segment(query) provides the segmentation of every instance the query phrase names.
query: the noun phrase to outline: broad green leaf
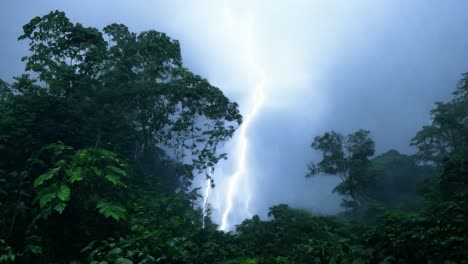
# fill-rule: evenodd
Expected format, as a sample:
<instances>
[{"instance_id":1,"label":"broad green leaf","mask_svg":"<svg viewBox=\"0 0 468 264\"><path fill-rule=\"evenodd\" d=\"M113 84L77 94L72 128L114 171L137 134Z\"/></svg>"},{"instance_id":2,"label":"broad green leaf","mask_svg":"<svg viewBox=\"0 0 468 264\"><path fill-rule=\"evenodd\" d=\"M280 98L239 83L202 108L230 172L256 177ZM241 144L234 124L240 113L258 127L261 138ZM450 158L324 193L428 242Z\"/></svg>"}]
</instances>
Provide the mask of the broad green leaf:
<instances>
[{"instance_id":1,"label":"broad green leaf","mask_svg":"<svg viewBox=\"0 0 468 264\"><path fill-rule=\"evenodd\" d=\"M115 264L133 264L133 261L130 260L126 258L121 257L119 258L115 261Z\"/></svg>"},{"instance_id":2,"label":"broad green leaf","mask_svg":"<svg viewBox=\"0 0 468 264\"><path fill-rule=\"evenodd\" d=\"M108 150L104 149L100 148L102 149L97 149L96 152L101 155L101 158L116 161L118 160L116 154Z\"/></svg>"},{"instance_id":3,"label":"broad green leaf","mask_svg":"<svg viewBox=\"0 0 468 264\"><path fill-rule=\"evenodd\" d=\"M57 197L62 201L66 202L70 200L70 188L66 185L61 185L58 190L57 193Z\"/></svg>"},{"instance_id":4,"label":"broad green leaf","mask_svg":"<svg viewBox=\"0 0 468 264\"><path fill-rule=\"evenodd\" d=\"M88 155L88 150L86 149L84 150L78 150L75 154L74 156L74 160L79 163L83 163L86 162L87 159L89 154Z\"/></svg>"},{"instance_id":5,"label":"broad green leaf","mask_svg":"<svg viewBox=\"0 0 468 264\"><path fill-rule=\"evenodd\" d=\"M94 167L94 166L90 168L92 171L96 176L100 176L102 175L102 171L96 167Z\"/></svg>"},{"instance_id":6,"label":"broad green leaf","mask_svg":"<svg viewBox=\"0 0 468 264\"><path fill-rule=\"evenodd\" d=\"M63 214L62 213L66 207L67 205L66 203L62 202L61 202L55 206L54 208L59 214Z\"/></svg>"},{"instance_id":7,"label":"broad green leaf","mask_svg":"<svg viewBox=\"0 0 468 264\"><path fill-rule=\"evenodd\" d=\"M121 255L123 252L123 250L121 248L117 247L115 248L114 248L107 253L107 256L117 255Z\"/></svg>"},{"instance_id":8,"label":"broad green leaf","mask_svg":"<svg viewBox=\"0 0 468 264\"><path fill-rule=\"evenodd\" d=\"M42 247L38 246L28 246L28 249L34 254L39 255L37 254L42 254L43 252Z\"/></svg>"},{"instance_id":9,"label":"broad green leaf","mask_svg":"<svg viewBox=\"0 0 468 264\"><path fill-rule=\"evenodd\" d=\"M93 241L92 241L85 247L79 252L82 253L83 253L92 249L93 248L97 241L95 240Z\"/></svg>"},{"instance_id":10,"label":"broad green leaf","mask_svg":"<svg viewBox=\"0 0 468 264\"><path fill-rule=\"evenodd\" d=\"M55 198L56 198L56 193L54 192L50 192L43 194L39 195L39 204L42 209L44 206Z\"/></svg>"},{"instance_id":11,"label":"broad green leaf","mask_svg":"<svg viewBox=\"0 0 468 264\"><path fill-rule=\"evenodd\" d=\"M108 173L105 177L106 179L114 185L116 186L123 185L123 184L120 180L118 176L113 175L109 174Z\"/></svg>"},{"instance_id":12,"label":"broad green leaf","mask_svg":"<svg viewBox=\"0 0 468 264\"><path fill-rule=\"evenodd\" d=\"M83 180L82 173L82 172L81 168L74 168L72 169L67 169L66 172L69 177L69 182L72 183L77 182Z\"/></svg>"},{"instance_id":13,"label":"broad green leaf","mask_svg":"<svg viewBox=\"0 0 468 264\"><path fill-rule=\"evenodd\" d=\"M107 218L113 218L113 219L118 221L121 219L125 219L126 211L126 209L112 202L100 201L96 206L99 212Z\"/></svg>"},{"instance_id":14,"label":"broad green leaf","mask_svg":"<svg viewBox=\"0 0 468 264\"><path fill-rule=\"evenodd\" d=\"M34 183L33 187L35 188L41 185L46 181L52 179L58 173L59 169L60 168L55 168L51 170L49 170L45 173L39 176L34 182Z\"/></svg>"},{"instance_id":15,"label":"broad green leaf","mask_svg":"<svg viewBox=\"0 0 468 264\"><path fill-rule=\"evenodd\" d=\"M107 168L118 174L120 174L122 176L126 177L128 174L123 170L117 167L113 166L107 166Z\"/></svg>"}]
</instances>

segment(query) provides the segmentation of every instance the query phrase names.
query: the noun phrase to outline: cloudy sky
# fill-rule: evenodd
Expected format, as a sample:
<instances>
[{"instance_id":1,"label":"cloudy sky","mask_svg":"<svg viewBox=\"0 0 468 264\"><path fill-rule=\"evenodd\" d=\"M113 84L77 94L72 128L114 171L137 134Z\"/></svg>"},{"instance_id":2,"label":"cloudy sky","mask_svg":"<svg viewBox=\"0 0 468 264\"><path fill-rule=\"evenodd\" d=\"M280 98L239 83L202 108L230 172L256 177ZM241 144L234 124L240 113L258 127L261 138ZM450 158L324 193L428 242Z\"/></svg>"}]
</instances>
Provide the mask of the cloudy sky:
<instances>
[{"instance_id":1,"label":"cloudy sky","mask_svg":"<svg viewBox=\"0 0 468 264\"><path fill-rule=\"evenodd\" d=\"M234 198L233 209L228 218L231 226L250 214L265 216L269 206L279 203L286 203L324 213L332 213L338 210L339 198L329 193L336 181L330 177L305 179L307 164L318 157L309 147L314 136L332 129L346 133L362 128L371 130L379 153L392 148L408 154L413 151L408 145L411 138L420 127L429 122L429 112L435 101L448 99L461 74L468 70L468 15L468 1L402 0L312 1L256 1L250 0L214 1L188 1L48 0L5 0L0 3L0 78L9 81L24 70L19 59L27 53L27 44L15 41L21 33L21 26L37 15L43 15L54 9L63 10L72 21L99 28L114 22L123 23L135 32L151 29L161 31L180 41L185 65L192 71L205 77L233 100L239 102L244 117L249 114L258 99L256 91L260 82L264 81L264 100L246 131L248 140L245 172ZM229 160L218 165L215 177L216 185L209 200L213 207L213 218L218 223L226 206L226 195L230 176L238 170L239 138L237 134L224 148L231 155Z\"/></svg>"}]
</instances>

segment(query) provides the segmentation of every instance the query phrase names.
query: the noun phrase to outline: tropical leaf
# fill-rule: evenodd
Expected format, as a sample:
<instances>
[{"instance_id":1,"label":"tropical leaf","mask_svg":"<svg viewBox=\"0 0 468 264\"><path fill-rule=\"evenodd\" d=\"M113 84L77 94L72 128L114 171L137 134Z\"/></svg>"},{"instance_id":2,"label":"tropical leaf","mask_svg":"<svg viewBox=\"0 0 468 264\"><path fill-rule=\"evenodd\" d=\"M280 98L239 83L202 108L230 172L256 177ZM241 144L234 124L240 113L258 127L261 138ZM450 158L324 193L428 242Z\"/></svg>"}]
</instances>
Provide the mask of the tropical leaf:
<instances>
[{"instance_id":1,"label":"tropical leaf","mask_svg":"<svg viewBox=\"0 0 468 264\"><path fill-rule=\"evenodd\" d=\"M121 182L119 177L111 174L107 174L106 176L105 174L105 178L115 186L127 186Z\"/></svg>"},{"instance_id":2,"label":"tropical leaf","mask_svg":"<svg viewBox=\"0 0 468 264\"><path fill-rule=\"evenodd\" d=\"M133 261L130 260L126 258L120 257L121 258L117 258L115 262L115 264L133 264Z\"/></svg>"},{"instance_id":3,"label":"tropical leaf","mask_svg":"<svg viewBox=\"0 0 468 264\"><path fill-rule=\"evenodd\" d=\"M114 248L107 253L107 256L113 256L120 255L124 252L123 251L121 248L117 247L115 248Z\"/></svg>"},{"instance_id":4,"label":"tropical leaf","mask_svg":"<svg viewBox=\"0 0 468 264\"><path fill-rule=\"evenodd\" d=\"M59 214L63 214L62 213L66 207L67 205L66 203L62 202L58 203L54 208Z\"/></svg>"},{"instance_id":5,"label":"tropical leaf","mask_svg":"<svg viewBox=\"0 0 468 264\"><path fill-rule=\"evenodd\" d=\"M110 202L104 201L100 201L96 206L96 207L101 214L107 218L111 218L117 221L121 219L125 219L127 210L121 206L117 204Z\"/></svg>"},{"instance_id":6,"label":"tropical leaf","mask_svg":"<svg viewBox=\"0 0 468 264\"><path fill-rule=\"evenodd\" d=\"M39 206L42 208L50 202L57 197L57 187L54 185L43 189L39 192L36 198L38 201L39 199Z\"/></svg>"},{"instance_id":7,"label":"tropical leaf","mask_svg":"<svg viewBox=\"0 0 468 264\"><path fill-rule=\"evenodd\" d=\"M61 185L58 190L57 192L57 196L61 201L66 202L70 200L70 195L71 191L69 187L66 185Z\"/></svg>"},{"instance_id":8,"label":"tropical leaf","mask_svg":"<svg viewBox=\"0 0 468 264\"><path fill-rule=\"evenodd\" d=\"M49 170L45 173L39 176L34 182L34 183L33 187L35 188L41 185L45 182L51 179L56 176L60 169L61 168L55 168L51 170Z\"/></svg>"},{"instance_id":9,"label":"tropical leaf","mask_svg":"<svg viewBox=\"0 0 468 264\"><path fill-rule=\"evenodd\" d=\"M102 170L101 170L98 168L94 166L90 168L93 173L97 176L101 176L102 174Z\"/></svg>"},{"instance_id":10,"label":"tropical leaf","mask_svg":"<svg viewBox=\"0 0 468 264\"><path fill-rule=\"evenodd\" d=\"M126 177L128 174L123 170L117 167L113 166L107 166L107 168L120 175Z\"/></svg>"},{"instance_id":11,"label":"tropical leaf","mask_svg":"<svg viewBox=\"0 0 468 264\"><path fill-rule=\"evenodd\" d=\"M82 180L83 180L82 172L81 168L75 168L71 169L67 169L66 172L69 177L69 180L67 180L71 183L78 182Z\"/></svg>"}]
</instances>

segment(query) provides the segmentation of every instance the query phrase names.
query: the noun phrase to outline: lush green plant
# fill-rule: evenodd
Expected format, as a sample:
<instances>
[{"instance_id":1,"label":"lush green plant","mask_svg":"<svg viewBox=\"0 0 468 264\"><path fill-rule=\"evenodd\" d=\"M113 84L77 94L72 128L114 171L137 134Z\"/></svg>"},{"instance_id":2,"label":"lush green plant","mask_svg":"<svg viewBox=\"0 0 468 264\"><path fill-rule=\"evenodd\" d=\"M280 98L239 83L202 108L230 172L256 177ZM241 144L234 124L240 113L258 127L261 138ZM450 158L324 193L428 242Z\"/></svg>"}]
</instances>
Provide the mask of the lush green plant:
<instances>
[{"instance_id":1,"label":"lush green plant","mask_svg":"<svg viewBox=\"0 0 468 264\"><path fill-rule=\"evenodd\" d=\"M14 262L16 258L16 254L11 247L11 246L8 245L5 240L1 239L0 240L0 263L9 262Z\"/></svg>"},{"instance_id":2,"label":"lush green plant","mask_svg":"<svg viewBox=\"0 0 468 264\"><path fill-rule=\"evenodd\" d=\"M105 240L90 242L86 247L81 250L81 252L86 254L88 263L116 263L123 264L142 263L140 264L158 262L163 259L156 259L148 253L148 247L138 241L126 239L121 237L120 239L109 238Z\"/></svg>"},{"instance_id":3,"label":"lush green plant","mask_svg":"<svg viewBox=\"0 0 468 264\"><path fill-rule=\"evenodd\" d=\"M111 218L115 220L125 219L127 210L114 199L119 196L115 193L119 189L128 187L123 181L129 175L125 170L127 165L114 153L104 149L94 148L75 151L71 148L60 143L49 145L43 148L31 162L36 171L38 167L44 166L48 168L46 172L38 176L34 181L33 186L36 191L36 195L34 202L38 204L42 211L41 215L45 217L54 210L61 214L66 208L70 202L73 193L79 195L81 206L91 209L96 208L104 217ZM47 162L41 159L43 156L47 157Z\"/></svg>"}]
</instances>

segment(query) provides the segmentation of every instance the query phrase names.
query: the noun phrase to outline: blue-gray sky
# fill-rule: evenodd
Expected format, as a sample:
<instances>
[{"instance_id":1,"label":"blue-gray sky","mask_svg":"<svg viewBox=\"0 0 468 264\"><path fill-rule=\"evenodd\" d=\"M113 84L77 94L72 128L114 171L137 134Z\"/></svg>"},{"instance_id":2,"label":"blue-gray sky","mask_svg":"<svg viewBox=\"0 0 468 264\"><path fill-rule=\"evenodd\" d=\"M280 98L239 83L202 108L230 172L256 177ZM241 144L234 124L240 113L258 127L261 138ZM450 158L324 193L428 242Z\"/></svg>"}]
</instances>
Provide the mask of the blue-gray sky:
<instances>
[{"instance_id":1,"label":"blue-gray sky","mask_svg":"<svg viewBox=\"0 0 468 264\"><path fill-rule=\"evenodd\" d=\"M72 21L99 28L114 22L123 23L136 32L149 29L161 31L180 41L185 65L191 70L205 77L232 99L239 102L243 113L249 111L252 95L258 76L252 73L252 61L264 71L267 79L266 100L249 127L248 170L249 188L243 191L251 192L250 212L265 215L269 206L279 203L287 203L325 213L337 211L339 199L330 193L335 180L326 177L311 179L304 179L307 164L318 157L309 147L314 136L331 129L347 133L362 128L371 130L379 152L393 148L409 154L412 150L408 145L411 138L422 125L429 123L429 112L435 101L448 99L462 73L468 70L468 15L468 2L455 0L441 1L414 0L294 1L188 1L56 0L2 1L0 11L0 78L10 81L24 70L20 58L28 52L26 43L16 41L23 25L36 15L43 15L54 9L64 10ZM222 210L227 178L236 168L235 158L231 156L230 161L219 164L215 180L217 185L210 200L215 208ZM226 143L225 151L232 152L237 144L236 140ZM239 222L244 215L240 214L230 222ZM219 221L219 211L213 214ZM245 192L237 198L245 199Z\"/></svg>"}]
</instances>

